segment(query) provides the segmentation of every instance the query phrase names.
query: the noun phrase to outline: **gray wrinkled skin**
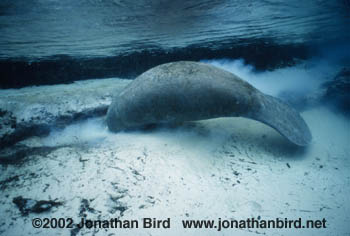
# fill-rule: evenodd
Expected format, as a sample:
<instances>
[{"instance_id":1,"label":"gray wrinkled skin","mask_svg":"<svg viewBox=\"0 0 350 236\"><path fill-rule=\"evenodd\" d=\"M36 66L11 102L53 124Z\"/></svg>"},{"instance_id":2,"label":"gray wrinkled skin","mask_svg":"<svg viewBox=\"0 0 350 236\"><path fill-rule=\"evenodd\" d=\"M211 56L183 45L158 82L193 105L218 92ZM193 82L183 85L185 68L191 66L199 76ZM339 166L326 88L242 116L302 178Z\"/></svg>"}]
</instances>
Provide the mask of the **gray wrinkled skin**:
<instances>
[{"instance_id":1,"label":"gray wrinkled skin","mask_svg":"<svg viewBox=\"0 0 350 236\"><path fill-rule=\"evenodd\" d=\"M241 116L260 121L275 129L293 143L302 146L309 144L311 140L311 134L306 124L297 111L275 98L264 94L245 81L227 71L203 63L184 61L180 61L157 66L140 75L121 92L114 97L107 114L107 123L110 130L115 132L142 127L149 124L170 123L176 123L186 121L202 120L221 117L236 117Z\"/></svg>"}]
</instances>

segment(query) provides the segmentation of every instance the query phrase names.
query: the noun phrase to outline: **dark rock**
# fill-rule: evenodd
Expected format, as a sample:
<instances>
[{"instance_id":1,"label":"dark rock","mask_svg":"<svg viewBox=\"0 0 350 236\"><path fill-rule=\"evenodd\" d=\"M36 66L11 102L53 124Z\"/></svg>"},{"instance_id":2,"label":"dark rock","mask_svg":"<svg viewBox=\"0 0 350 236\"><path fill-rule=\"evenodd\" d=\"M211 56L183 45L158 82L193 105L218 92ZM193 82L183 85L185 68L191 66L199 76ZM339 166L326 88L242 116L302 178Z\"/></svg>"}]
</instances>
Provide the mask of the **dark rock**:
<instances>
[{"instance_id":1,"label":"dark rock","mask_svg":"<svg viewBox=\"0 0 350 236\"><path fill-rule=\"evenodd\" d=\"M323 97L324 100L332 103L340 110L346 113L349 113L350 109L350 67L346 68L343 68L335 77L332 81L328 81L321 86L327 89Z\"/></svg>"},{"instance_id":2,"label":"dark rock","mask_svg":"<svg viewBox=\"0 0 350 236\"><path fill-rule=\"evenodd\" d=\"M95 214L97 212L94 208L90 207L90 203L89 200L85 199L82 199L81 202L79 212L79 216L82 217L86 218L87 216L87 212ZM81 228L79 228L75 223L72 230L71 228L70 235L72 236L76 236L80 232Z\"/></svg>"},{"instance_id":3,"label":"dark rock","mask_svg":"<svg viewBox=\"0 0 350 236\"><path fill-rule=\"evenodd\" d=\"M118 211L120 215L120 217L123 217L125 211L129 209L128 208L126 204L120 201L120 199L124 196L110 196L110 199L112 203L111 209L110 207L109 212L113 214L114 214Z\"/></svg>"},{"instance_id":4,"label":"dark rock","mask_svg":"<svg viewBox=\"0 0 350 236\"><path fill-rule=\"evenodd\" d=\"M13 199L13 203L18 207L23 216L25 216L29 214L30 213L40 213L48 211L53 207L56 207L61 205L64 203L50 200L41 200L37 201L32 199L26 198L21 197L23 196L18 196Z\"/></svg>"},{"instance_id":5,"label":"dark rock","mask_svg":"<svg viewBox=\"0 0 350 236\"><path fill-rule=\"evenodd\" d=\"M59 148L61 148L64 146L58 146L52 147L48 146L34 147L29 147L25 145L17 144L10 147L5 147L7 148L0 149L0 165L8 165L10 164L15 165L19 165L23 163L25 158L32 155L46 155Z\"/></svg>"},{"instance_id":6,"label":"dark rock","mask_svg":"<svg viewBox=\"0 0 350 236\"><path fill-rule=\"evenodd\" d=\"M166 49L155 46L149 45L145 48L109 57L97 57L77 58L66 55L54 55L50 57L42 58L16 58L9 60L0 60L0 68L2 79L0 83L0 88L17 88L32 85L41 85L70 83L76 80L82 80L94 78L108 78L113 77L134 78L145 71L157 65L169 62L186 60L197 61L203 59L209 59L230 58L234 59L243 58L247 63L252 65L259 70L273 69L281 67L294 65L298 59L307 59L308 53L306 45L300 44L279 44L270 39L266 38L256 39L251 40L247 39L235 40L224 40L220 42L215 41L202 44L194 44L186 47Z\"/></svg>"},{"instance_id":7,"label":"dark rock","mask_svg":"<svg viewBox=\"0 0 350 236\"><path fill-rule=\"evenodd\" d=\"M75 236L78 235L78 234L80 231L82 229L76 226L73 226L76 228L71 229L70 234L71 236Z\"/></svg>"},{"instance_id":8,"label":"dark rock","mask_svg":"<svg viewBox=\"0 0 350 236\"><path fill-rule=\"evenodd\" d=\"M10 183L19 181L19 177L20 177L19 175L15 175L15 176L10 177L2 181L0 181L0 190L5 190L8 186Z\"/></svg>"},{"instance_id":9,"label":"dark rock","mask_svg":"<svg viewBox=\"0 0 350 236\"><path fill-rule=\"evenodd\" d=\"M86 199L82 199L81 202L79 216L82 217L86 217L86 212L95 213L96 213L96 210L90 207L89 201Z\"/></svg>"},{"instance_id":10,"label":"dark rock","mask_svg":"<svg viewBox=\"0 0 350 236\"><path fill-rule=\"evenodd\" d=\"M317 106L321 104L332 104L335 109L349 115L350 113L350 68L345 67L332 79L322 84L315 91L311 91L306 94L301 92L285 90L278 94L278 97L286 103L292 106L298 110L304 110L310 107Z\"/></svg>"}]
</instances>

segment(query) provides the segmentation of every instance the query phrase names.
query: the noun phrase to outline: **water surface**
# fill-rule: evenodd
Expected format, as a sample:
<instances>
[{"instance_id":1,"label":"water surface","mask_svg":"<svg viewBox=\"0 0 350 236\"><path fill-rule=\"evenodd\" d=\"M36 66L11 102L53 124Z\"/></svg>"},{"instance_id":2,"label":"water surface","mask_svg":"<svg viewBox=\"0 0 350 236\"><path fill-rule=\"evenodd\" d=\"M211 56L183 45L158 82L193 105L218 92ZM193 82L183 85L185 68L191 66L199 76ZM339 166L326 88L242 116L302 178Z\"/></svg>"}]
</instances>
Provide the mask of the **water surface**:
<instances>
[{"instance_id":1,"label":"water surface","mask_svg":"<svg viewBox=\"0 0 350 236\"><path fill-rule=\"evenodd\" d=\"M119 55L143 49L158 47L165 49L180 47L197 44L215 48L215 47L251 43L258 39L270 40L279 44L300 43L313 43L350 38L348 29L350 12L349 1L343 0L332 1L322 0L296 1L270 0L195 0L185 1L151 0L128 1L124 0L79 0L75 1L61 0L1 0L0 5L0 58L16 58L20 57L39 58L62 54L71 56L88 57Z\"/></svg>"}]
</instances>

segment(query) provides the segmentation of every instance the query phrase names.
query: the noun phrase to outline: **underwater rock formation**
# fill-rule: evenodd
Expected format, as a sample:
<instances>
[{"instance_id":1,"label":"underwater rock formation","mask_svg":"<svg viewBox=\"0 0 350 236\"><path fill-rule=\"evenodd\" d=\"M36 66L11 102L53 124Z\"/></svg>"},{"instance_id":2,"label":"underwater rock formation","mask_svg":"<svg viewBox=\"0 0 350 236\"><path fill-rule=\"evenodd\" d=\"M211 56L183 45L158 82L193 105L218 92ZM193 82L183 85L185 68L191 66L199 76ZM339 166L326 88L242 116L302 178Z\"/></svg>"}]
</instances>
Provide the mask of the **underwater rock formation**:
<instances>
[{"instance_id":1,"label":"underwater rock formation","mask_svg":"<svg viewBox=\"0 0 350 236\"><path fill-rule=\"evenodd\" d=\"M61 205L64 203L60 202L51 200L39 200L39 201L27 198L23 198L22 196L18 196L13 199L13 203L18 207L23 216L27 215L30 213L40 213L48 211L53 207L56 207Z\"/></svg>"},{"instance_id":2,"label":"underwater rock formation","mask_svg":"<svg viewBox=\"0 0 350 236\"><path fill-rule=\"evenodd\" d=\"M3 148L31 136L40 136L48 134L52 128L59 129L75 121L92 117L105 115L111 100L112 91L117 91L125 87L130 82L127 80L118 80L118 83L113 83L115 79L105 79L103 80L97 80L83 81L68 85L44 86L36 88L38 89L25 88L18 90L4 90L0 95L0 148Z\"/></svg>"},{"instance_id":3,"label":"underwater rock formation","mask_svg":"<svg viewBox=\"0 0 350 236\"><path fill-rule=\"evenodd\" d=\"M216 42L209 45L193 45L181 48L164 49L158 47L154 47L147 49L132 51L119 55L104 57L90 57L82 59L73 57L66 55L54 55L48 58L32 59L22 58L14 60L4 60L0 59L0 69L2 72L2 79L0 83L0 88L19 88L31 85L43 85L69 83L78 80L84 80L88 79L117 77L126 78L134 78L145 71L157 65L173 61L186 60L198 61L203 59L226 58L244 58L247 63L254 65L257 69L262 70L277 68L294 65L301 59L306 59L308 55L305 45L297 44L280 45L268 39L255 40L251 41L243 40L240 42ZM221 45L218 49L217 45Z\"/></svg>"},{"instance_id":4,"label":"underwater rock formation","mask_svg":"<svg viewBox=\"0 0 350 236\"><path fill-rule=\"evenodd\" d=\"M334 77L334 78L323 83L317 88L313 91L311 91L305 96L303 96L296 91L291 91L287 90L280 93L278 95L279 98L288 104L300 110L305 110L311 107L318 106L322 104L331 104L336 110L348 115L350 108L350 67L343 67Z\"/></svg>"},{"instance_id":5,"label":"underwater rock formation","mask_svg":"<svg viewBox=\"0 0 350 236\"><path fill-rule=\"evenodd\" d=\"M350 67L345 67L336 75L332 81L329 81L323 84L323 87L326 88L325 94L324 94L323 98L333 103L339 109L344 112L349 112L350 106Z\"/></svg>"}]
</instances>

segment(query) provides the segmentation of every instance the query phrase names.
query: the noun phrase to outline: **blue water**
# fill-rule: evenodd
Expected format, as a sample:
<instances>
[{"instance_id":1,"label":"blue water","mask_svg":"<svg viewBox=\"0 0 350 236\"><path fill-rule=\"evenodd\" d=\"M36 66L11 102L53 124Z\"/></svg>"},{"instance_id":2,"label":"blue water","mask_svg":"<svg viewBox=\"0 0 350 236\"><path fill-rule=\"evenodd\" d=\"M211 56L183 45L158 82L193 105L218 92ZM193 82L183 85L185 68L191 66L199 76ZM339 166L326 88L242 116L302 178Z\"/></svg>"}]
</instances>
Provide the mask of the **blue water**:
<instances>
[{"instance_id":1,"label":"blue water","mask_svg":"<svg viewBox=\"0 0 350 236\"><path fill-rule=\"evenodd\" d=\"M348 0L327 1L329 0L290 1L276 0L263 1L257 0L201 0L193 1L141 0L132 2L124 0L79 0L75 1L61 0L1 0L0 5L0 58L8 58L21 57L38 58L61 54L84 57L117 55L146 48L159 47L166 49L197 44L213 47L224 45L252 43L257 39L271 40L279 44L298 43L312 44L340 40L345 41L350 39L349 21L350 17L350 5Z\"/></svg>"}]
</instances>

